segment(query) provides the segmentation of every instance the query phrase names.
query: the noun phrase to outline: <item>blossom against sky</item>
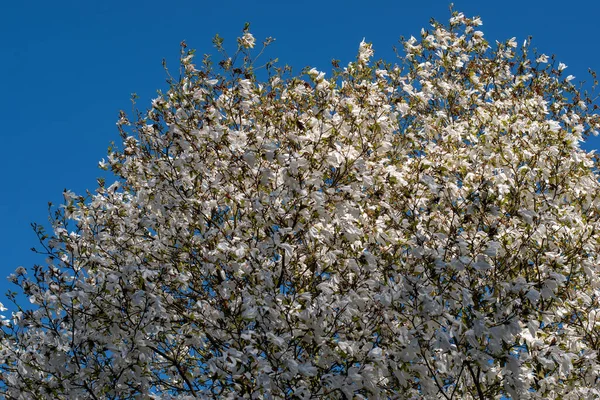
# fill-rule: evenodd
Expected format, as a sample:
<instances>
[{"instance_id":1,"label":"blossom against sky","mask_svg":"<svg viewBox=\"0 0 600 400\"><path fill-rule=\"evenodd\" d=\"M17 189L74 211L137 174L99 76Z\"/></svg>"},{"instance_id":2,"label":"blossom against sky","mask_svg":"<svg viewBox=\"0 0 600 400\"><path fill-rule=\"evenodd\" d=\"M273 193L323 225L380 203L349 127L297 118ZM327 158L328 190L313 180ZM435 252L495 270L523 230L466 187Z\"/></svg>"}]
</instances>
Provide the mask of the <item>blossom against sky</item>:
<instances>
[{"instance_id":1,"label":"blossom against sky","mask_svg":"<svg viewBox=\"0 0 600 400\"><path fill-rule=\"evenodd\" d=\"M119 141L115 124L120 109L131 112L130 95L135 92L139 97L136 105L145 110L158 89L164 89L166 76L161 63L164 57L175 74L178 64L179 43L184 40L201 54L214 51L210 40L217 33L225 39L224 45L233 48L245 22L251 22L251 29L258 42L271 35L276 40L264 56L292 66L297 73L307 65L328 72L331 59L339 59L343 65L355 58L362 38L372 43L376 58L395 59L393 48L400 36L417 36L423 27L427 28L431 16L444 23L450 17L448 1L412 2L390 1L337 1L329 2L235 1L207 2L185 0L169 3L154 1L60 1L27 0L2 3L0 7L2 60L0 64L3 92L0 102L4 154L0 161L0 171L3 184L0 207L4 220L0 238L3 255L0 265L0 275L7 276L19 265L28 267L45 261L28 250L38 243L29 223L47 221L47 202L60 204L64 188L81 194L94 189L101 172L97 167L111 141ZM587 68L600 70L596 25L600 4L594 1L573 2L508 0L500 2L454 1L454 8L469 16L480 15L483 21L482 29L490 43L514 37L520 43L531 34L539 53L555 54L577 81L589 79ZM4 293L11 285L0 276L0 292ZM600 147L600 142L593 140L584 147L591 149Z\"/></svg>"}]
</instances>

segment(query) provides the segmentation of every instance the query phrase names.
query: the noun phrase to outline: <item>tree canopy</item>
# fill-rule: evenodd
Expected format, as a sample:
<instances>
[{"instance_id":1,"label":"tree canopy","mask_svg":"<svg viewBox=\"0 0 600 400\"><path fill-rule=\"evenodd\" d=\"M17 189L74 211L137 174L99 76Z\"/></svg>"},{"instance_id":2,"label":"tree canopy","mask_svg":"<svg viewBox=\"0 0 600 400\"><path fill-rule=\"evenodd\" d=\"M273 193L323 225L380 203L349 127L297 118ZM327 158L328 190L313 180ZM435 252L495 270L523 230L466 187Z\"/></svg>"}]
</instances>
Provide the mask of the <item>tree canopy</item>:
<instances>
[{"instance_id":1,"label":"tree canopy","mask_svg":"<svg viewBox=\"0 0 600 400\"><path fill-rule=\"evenodd\" d=\"M435 22L417 38L403 39L397 64L373 60L372 44L362 41L356 60L343 67L335 60L330 73L308 68L298 75L272 61L262 63L255 39L246 25L232 56L218 36L213 40L222 57L215 62L208 55L198 61L182 42L180 76L169 78L170 89L156 98L148 110L129 116L122 112L118 124L123 143L111 147L100 166L116 175L113 184L99 178L97 190L83 197L66 191L64 204L51 212L52 232L36 227L48 262L28 270L21 267L10 277L33 304L17 310L4 319L0 350L0 392L8 399L190 399L195 398L358 399L578 399L600 397L600 187L595 155L580 148L581 142L600 127L595 101L565 73L565 65L512 39L490 46L479 29L480 20L454 11L448 24Z\"/></svg>"}]
</instances>

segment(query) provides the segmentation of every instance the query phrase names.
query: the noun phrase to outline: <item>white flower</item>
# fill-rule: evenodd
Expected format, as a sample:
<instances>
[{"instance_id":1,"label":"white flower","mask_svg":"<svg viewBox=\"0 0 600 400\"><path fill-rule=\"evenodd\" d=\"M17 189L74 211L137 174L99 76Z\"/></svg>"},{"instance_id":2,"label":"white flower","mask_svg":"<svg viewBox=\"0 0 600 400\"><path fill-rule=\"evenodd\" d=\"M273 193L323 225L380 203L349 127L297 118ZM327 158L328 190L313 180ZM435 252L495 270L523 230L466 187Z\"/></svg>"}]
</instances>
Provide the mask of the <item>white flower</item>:
<instances>
[{"instance_id":1,"label":"white flower","mask_svg":"<svg viewBox=\"0 0 600 400\"><path fill-rule=\"evenodd\" d=\"M359 46L359 53L358 58L359 64L367 64L371 57L373 56L374 52L372 48L372 44L370 43L366 43L363 38Z\"/></svg>"},{"instance_id":2,"label":"white flower","mask_svg":"<svg viewBox=\"0 0 600 400\"><path fill-rule=\"evenodd\" d=\"M241 38L238 38L238 44L242 47L248 49L254 48L255 44L255 39L253 35L249 32L245 32Z\"/></svg>"}]
</instances>

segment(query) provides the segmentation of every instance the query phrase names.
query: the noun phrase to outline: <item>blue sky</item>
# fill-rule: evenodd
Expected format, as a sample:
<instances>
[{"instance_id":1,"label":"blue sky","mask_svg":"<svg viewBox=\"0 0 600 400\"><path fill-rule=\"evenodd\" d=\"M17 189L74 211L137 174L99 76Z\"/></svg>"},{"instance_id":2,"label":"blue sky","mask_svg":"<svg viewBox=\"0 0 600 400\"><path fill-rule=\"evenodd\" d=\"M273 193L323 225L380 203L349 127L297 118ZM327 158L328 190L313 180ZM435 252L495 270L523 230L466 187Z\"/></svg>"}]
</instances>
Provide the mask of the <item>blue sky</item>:
<instances>
[{"instance_id":1,"label":"blue sky","mask_svg":"<svg viewBox=\"0 0 600 400\"><path fill-rule=\"evenodd\" d=\"M60 203L64 187L82 195L86 189L93 191L100 173L96 163L105 156L108 145L119 138L115 123L120 109L131 111L130 94L135 92L139 95L138 106L145 110L158 89L165 88L165 74L160 63L164 57L173 69L177 68L179 44L183 39L200 54L212 52L211 38L218 32L233 47L246 21L251 22L251 30L259 41L270 35L277 39L266 55L292 67L297 71L309 65L328 72L331 58L341 59L343 65L354 58L363 37L374 45L376 57L394 61L393 47L400 36L418 36L421 27L427 27L431 17L444 22L449 18L448 1L432 0L420 2L394 1L235 1L223 0L214 2L175 0L170 2L122 0L47 1L43 0L5 0L0 6L1 88L0 104L2 147L0 162L0 210L3 220L0 236L0 295L11 287L4 278L20 265L28 268L45 260L28 250L38 242L30 227L31 222L47 223L47 202ZM600 13L600 1L515 0L493 1L456 0L454 8L470 16L481 15L484 24L482 29L490 42L516 36L520 43L531 34L534 47L545 54L556 54L558 59L569 66L568 72L578 79L588 79L587 68L600 71L600 50L597 39L597 17ZM600 140L584 144L587 149L600 149Z\"/></svg>"}]
</instances>

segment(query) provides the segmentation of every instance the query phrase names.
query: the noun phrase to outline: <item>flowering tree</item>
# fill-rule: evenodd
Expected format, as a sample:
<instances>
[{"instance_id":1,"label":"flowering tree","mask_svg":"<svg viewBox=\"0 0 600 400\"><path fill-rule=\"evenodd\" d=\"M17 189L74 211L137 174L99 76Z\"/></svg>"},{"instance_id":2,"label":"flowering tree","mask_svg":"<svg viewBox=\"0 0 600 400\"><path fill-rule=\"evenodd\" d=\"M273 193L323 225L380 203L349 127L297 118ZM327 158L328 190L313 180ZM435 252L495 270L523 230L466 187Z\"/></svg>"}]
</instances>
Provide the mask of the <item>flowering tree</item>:
<instances>
[{"instance_id":1,"label":"flowering tree","mask_svg":"<svg viewBox=\"0 0 600 400\"><path fill-rule=\"evenodd\" d=\"M181 76L131 123L123 113L118 123L124 141L100 164L118 177L110 186L100 179L97 191L86 198L65 192L65 204L52 214L53 233L37 228L48 261L29 273L21 267L11 278L34 305L5 318L0 353L0 391L7 399L260 398L486 399L501 398L579 399L600 397L600 188L594 155L581 149L580 142L600 126L593 101L564 74L565 65L509 40L491 48L477 28L481 20L454 13L447 26L434 22L431 29L405 41L400 66L371 61L372 45L361 42L357 59L342 70L335 61L331 78L312 68L299 77L269 61L258 79L254 36L245 28L234 56L228 57L218 36L214 41L224 58L214 67L206 56L199 67L182 43Z\"/></svg>"}]
</instances>

